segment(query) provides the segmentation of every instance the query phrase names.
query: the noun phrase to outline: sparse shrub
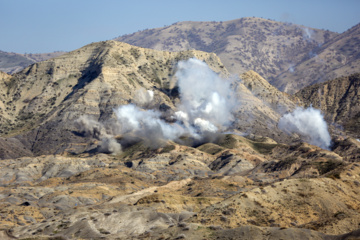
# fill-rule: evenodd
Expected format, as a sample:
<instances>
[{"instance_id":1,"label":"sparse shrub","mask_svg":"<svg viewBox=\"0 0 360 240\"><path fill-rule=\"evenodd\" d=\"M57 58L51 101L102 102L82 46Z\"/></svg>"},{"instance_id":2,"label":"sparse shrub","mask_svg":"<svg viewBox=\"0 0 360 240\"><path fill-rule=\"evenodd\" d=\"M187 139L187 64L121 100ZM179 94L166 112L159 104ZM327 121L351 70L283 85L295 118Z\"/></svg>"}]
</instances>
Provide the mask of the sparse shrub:
<instances>
[{"instance_id":1,"label":"sparse shrub","mask_svg":"<svg viewBox=\"0 0 360 240\"><path fill-rule=\"evenodd\" d=\"M224 222L228 222L229 221L227 217L225 216L221 216L220 219L220 221Z\"/></svg>"},{"instance_id":2,"label":"sparse shrub","mask_svg":"<svg viewBox=\"0 0 360 240\"><path fill-rule=\"evenodd\" d=\"M298 194L300 197L307 198L314 196L314 193L307 193L299 192Z\"/></svg>"},{"instance_id":3,"label":"sparse shrub","mask_svg":"<svg viewBox=\"0 0 360 240\"><path fill-rule=\"evenodd\" d=\"M174 239L186 239L186 235L184 234L180 234Z\"/></svg>"},{"instance_id":4,"label":"sparse shrub","mask_svg":"<svg viewBox=\"0 0 360 240\"><path fill-rule=\"evenodd\" d=\"M105 235L110 234L112 234L110 232L106 230L101 228L102 229L97 230L102 234L107 234Z\"/></svg>"},{"instance_id":5,"label":"sparse shrub","mask_svg":"<svg viewBox=\"0 0 360 240\"><path fill-rule=\"evenodd\" d=\"M341 178L340 173L341 172L336 171L334 172L333 172L330 174L326 176L334 180L336 179L340 179Z\"/></svg>"},{"instance_id":6,"label":"sparse shrub","mask_svg":"<svg viewBox=\"0 0 360 240\"><path fill-rule=\"evenodd\" d=\"M175 149L175 146L173 145L166 145L161 151L161 153L167 153Z\"/></svg>"},{"instance_id":7,"label":"sparse shrub","mask_svg":"<svg viewBox=\"0 0 360 240\"><path fill-rule=\"evenodd\" d=\"M131 55L136 59L138 59L140 56L140 51L139 50L135 48L131 48L130 51Z\"/></svg>"},{"instance_id":8,"label":"sparse shrub","mask_svg":"<svg viewBox=\"0 0 360 240\"><path fill-rule=\"evenodd\" d=\"M320 174L324 174L329 172L333 170L342 165L343 165L343 163L339 161L333 160L327 160L329 161L322 162L318 162L314 163L315 167L316 167Z\"/></svg>"},{"instance_id":9,"label":"sparse shrub","mask_svg":"<svg viewBox=\"0 0 360 240\"><path fill-rule=\"evenodd\" d=\"M287 157L287 158L283 160L276 163L272 169L274 171L279 170L288 169L292 166L291 165L295 163L297 159L296 157Z\"/></svg>"},{"instance_id":10,"label":"sparse shrub","mask_svg":"<svg viewBox=\"0 0 360 240\"><path fill-rule=\"evenodd\" d=\"M217 225L217 226L212 225L208 227L210 228L208 229L213 230L223 230L223 228L222 227Z\"/></svg>"}]
</instances>

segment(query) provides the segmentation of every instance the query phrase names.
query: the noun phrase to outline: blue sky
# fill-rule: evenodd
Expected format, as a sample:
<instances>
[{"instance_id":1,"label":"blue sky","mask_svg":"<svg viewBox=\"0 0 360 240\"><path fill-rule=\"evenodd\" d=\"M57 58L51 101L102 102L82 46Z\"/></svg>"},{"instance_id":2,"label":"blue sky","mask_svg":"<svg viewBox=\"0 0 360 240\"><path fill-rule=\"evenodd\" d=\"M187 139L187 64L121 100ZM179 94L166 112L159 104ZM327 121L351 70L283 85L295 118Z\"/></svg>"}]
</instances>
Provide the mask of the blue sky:
<instances>
[{"instance_id":1,"label":"blue sky","mask_svg":"<svg viewBox=\"0 0 360 240\"><path fill-rule=\"evenodd\" d=\"M37 53L59 51L71 51L92 42L112 39L118 36L131 33L148 28L162 27L180 21L223 21L252 16L292 23L339 32L345 31L360 22L360 0L250 0L246 1L240 0L184 0L180 1L164 0L129 0L125 1L119 0L41 0L0 0L0 7L1 11L0 18L1 27L0 50L9 52L28 53Z\"/></svg>"}]
</instances>

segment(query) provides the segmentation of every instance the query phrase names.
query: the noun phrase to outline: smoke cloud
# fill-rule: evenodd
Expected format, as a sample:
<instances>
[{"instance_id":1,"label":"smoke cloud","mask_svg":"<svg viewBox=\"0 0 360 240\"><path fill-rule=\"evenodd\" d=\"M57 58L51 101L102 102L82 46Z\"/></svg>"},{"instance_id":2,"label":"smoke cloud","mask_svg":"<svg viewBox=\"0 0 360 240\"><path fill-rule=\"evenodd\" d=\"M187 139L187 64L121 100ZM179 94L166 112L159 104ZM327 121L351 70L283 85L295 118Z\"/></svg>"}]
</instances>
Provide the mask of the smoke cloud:
<instances>
[{"instance_id":1,"label":"smoke cloud","mask_svg":"<svg viewBox=\"0 0 360 240\"><path fill-rule=\"evenodd\" d=\"M180 92L181 104L177 107L181 113L176 114L177 116L182 115L180 120L184 121L185 125L193 124L204 127L209 131L213 131L222 130L228 126L234 120L232 112L236 102L234 93L230 86L231 82L221 78L209 68L207 64L197 59L193 58L186 61L182 61L178 63L178 70L175 76L178 78L178 84Z\"/></svg>"},{"instance_id":2,"label":"smoke cloud","mask_svg":"<svg viewBox=\"0 0 360 240\"><path fill-rule=\"evenodd\" d=\"M135 92L134 101L134 103L137 105L145 108L150 107L152 100L153 102L154 96L154 92L151 90L147 90L143 88L140 89Z\"/></svg>"},{"instance_id":3,"label":"smoke cloud","mask_svg":"<svg viewBox=\"0 0 360 240\"><path fill-rule=\"evenodd\" d=\"M150 145L159 146L163 142L169 140L177 140L180 136L187 135L193 137L199 141L204 137L209 138L209 133L215 133L226 128L230 124L233 119L232 110L235 104L233 96L233 92L230 87L230 82L221 78L209 68L207 64L195 58L191 58L186 61L180 61L178 64L178 69L175 75L180 94L180 102L172 118L176 120L175 123L170 124L160 119L161 113L155 110L144 110L140 108L145 102L148 106L153 98L153 93L148 91L139 91L135 96L137 105L127 105L121 106L114 110L118 120L122 125L122 134L130 134L138 136L147 141Z\"/></svg>"},{"instance_id":4,"label":"smoke cloud","mask_svg":"<svg viewBox=\"0 0 360 240\"><path fill-rule=\"evenodd\" d=\"M100 140L99 147L99 152L119 154L122 151L121 144L118 143L114 137L112 133L108 133L108 132L105 127L105 126L89 116L82 116L76 120L74 124L75 126L79 131L81 133L85 136L92 137L96 139Z\"/></svg>"},{"instance_id":5,"label":"smoke cloud","mask_svg":"<svg viewBox=\"0 0 360 240\"><path fill-rule=\"evenodd\" d=\"M102 124L97 121L89 116L81 116L76 120L74 124L75 126L79 131L81 133L85 136L89 136L93 137L97 139L103 134L104 134L104 130L105 130Z\"/></svg>"},{"instance_id":6,"label":"smoke cloud","mask_svg":"<svg viewBox=\"0 0 360 240\"><path fill-rule=\"evenodd\" d=\"M300 107L296 108L292 113L288 113L281 117L277 126L282 130L289 133L297 133L301 135L303 139L311 144L315 145L328 150L330 149L331 142L331 138L328 129L327 125L320 110L315 109L311 106L310 108L304 109Z\"/></svg>"},{"instance_id":7,"label":"smoke cloud","mask_svg":"<svg viewBox=\"0 0 360 240\"><path fill-rule=\"evenodd\" d=\"M78 119L75 124L80 131L86 134L101 140L99 149L104 152L121 152L121 146L112 135L112 131L120 134L125 142L127 138L131 139L138 138L142 139L149 147L156 148L164 145L166 141L171 140L176 141L182 136L188 136L194 138L197 143L205 139L208 140L217 135L217 132L225 130L231 123L234 119L232 112L235 105L235 95L230 87L231 82L223 79L210 69L207 64L197 59L193 58L186 61L180 61L177 66L178 69L175 75L180 94L180 102L177 107L178 111L174 112L172 118L174 123L169 123L161 119L162 112L148 108L153 107L154 92L150 90L141 89L135 92L133 104L124 105L117 107L114 111L116 118L116 123L112 123L112 127L106 127L95 120L84 116ZM116 125L117 130L108 131Z\"/></svg>"},{"instance_id":8,"label":"smoke cloud","mask_svg":"<svg viewBox=\"0 0 360 240\"><path fill-rule=\"evenodd\" d=\"M132 104L121 106L114 110L117 119L121 124L121 134L126 135L136 136L145 140L145 141L150 147L155 148L163 145L164 141L176 139L186 132L184 130L178 123L172 124L168 123L161 119L160 118L161 114L159 111L151 110L143 110L137 106Z\"/></svg>"}]
</instances>

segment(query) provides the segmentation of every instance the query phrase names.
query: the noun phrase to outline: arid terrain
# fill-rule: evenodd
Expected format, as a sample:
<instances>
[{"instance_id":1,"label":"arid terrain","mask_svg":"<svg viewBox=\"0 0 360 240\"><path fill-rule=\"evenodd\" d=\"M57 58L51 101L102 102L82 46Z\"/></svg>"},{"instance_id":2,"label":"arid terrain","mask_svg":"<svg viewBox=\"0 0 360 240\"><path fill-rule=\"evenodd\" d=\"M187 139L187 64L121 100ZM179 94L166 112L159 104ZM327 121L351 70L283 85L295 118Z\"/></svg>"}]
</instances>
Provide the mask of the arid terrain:
<instances>
[{"instance_id":1,"label":"arid terrain","mask_svg":"<svg viewBox=\"0 0 360 240\"><path fill-rule=\"evenodd\" d=\"M90 44L60 56L36 63L12 75L1 73L0 82L0 239L271 239L360 239L360 134L358 126L359 118L359 73L307 87L292 95L280 91L254 70L234 76L216 54L194 50L171 52L143 48L116 41L105 41ZM294 127L288 119L294 119L302 124Z\"/></svg>"},{"instance_id":2,"label":"arid terrain","mask_svg":"<svg viewBox=\"0 0 360 240\"><path fill-rule=\"evenodd\" d=\"M359 24L340 34L325 30L315 29L304 26L252 17L223 22L180 22L161 28L143 30L129 35L119 36L116 40L129 43L133 45L160 50L175 51L193 49L216 53L230 73L241 74L251 70L255 71L270 82L274 86L282 91L293 94L304 87L359 72L359 27Z\"/></svg>"}]
</instances>

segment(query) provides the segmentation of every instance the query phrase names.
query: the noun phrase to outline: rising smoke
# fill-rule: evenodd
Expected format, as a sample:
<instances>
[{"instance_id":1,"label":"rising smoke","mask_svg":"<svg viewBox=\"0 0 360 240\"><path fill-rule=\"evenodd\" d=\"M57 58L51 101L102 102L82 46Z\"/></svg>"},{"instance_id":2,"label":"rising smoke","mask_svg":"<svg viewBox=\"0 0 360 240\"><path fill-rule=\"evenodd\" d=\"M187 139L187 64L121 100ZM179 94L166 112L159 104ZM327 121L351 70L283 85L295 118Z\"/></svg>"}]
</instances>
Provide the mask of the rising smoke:
<instances>
[{"instance_id":1,"label":"rising smoke","mask_svg":"<svg viewBox=\"0 0 360 240\"><path fill-rule=\"evenodd\" d=\"M283 116L279 121L278 127L284 131L290 133L297 133L301 135L303 139L312 144L328 150L330 149L331 142L331 138L329 133L328 128L321 111L310 106L309 108L304 109L300 107L296 108L292 113L288 113Z\"/></svg>"},{"instance_id":2,"label":"rising smoke","mask_svg":"<svg viewBox=\"0 0 360 240\"><path fill-rule=\"evenodd\" d=\"M154 98L154 92L151 90L145 90L143 87L135 92L134 99L134 103L139 106L143 108L147 108L152 107L151 104Z\"/></svg>"},{"instance_id":3,"label":"rising smoke","mask_svg":"<svg viewBox=\"0 0 360 240\"><path fill-rule=\"evenodd\" d=\"M197 143L204 140L208 141L220 131L224 130L234 121L232 111L235 104L235 99L234 94L230 87L230 81L221 78L209 68L207 64L197 59L193 58L186 61L182 61L178 63L178 70L176 76L180 94L180 104L176 106L178 110L172 115L173 123L169 123L161 119L162 112L150 108L154 97L154 92L149 90L141 89L136 92L134 96L134 104L120 106L114 110L117 120L116 126L118 126L117 133L121 135L123 139L130 138L141 138L149 147L156 148L162 146L169 140L177 140L182 136L188 136L195 139ZM106 127L94 120L86 117L82 117L77 120L76 125L80 131L101 140L101 144L99 148L104 152L117 152L121 151L121 146L115 139Z\"/></svg>"},{"instance_id":4,"label":"rising smoke","mask_svg":"<svg viewBox=\"0 0 360 240\"><path fill-rule=\"evenodd\" d=\"M172 119L171 124L162 118L163 112L154 109L154 103L155 93L150 90L141 89L135 92L133 103L120 106L114 109L116 120L102 124L91 118L82 116L75 123L76 127L85 135L93 137L101 141L98 148L101 152L116 153L121 152L121 144L115 139L114 135L121 135L122 144L131 143L142 140L151 148L157 148L163 146L169 140L178 141L183 135L193 139L193 144L215 140L219 132L225 132L234 120L233 110L238 102L234 92L231 88L231 81L223 79L210 69L207 64L197 59L193 58L178 63L178 69L175 75L180 95L180 101L170 119ZM287 113L279 120L278 127L287 133L297 133L302 136L305 141L325 149L330 149L331 139L326 123L320 111L311 107L306 109L297 108L291 113Z\"/></svg>"},{"instance_id":5,"label":"rising smoke","mask_svg":"<svg viewBox=\"0 0 360 240\"><path fill-rule=\"evenodd\" d=\"M74 124L77 129L85 136L94 138L100 140L98 149L99 151L100 152L117 154L121 152L121 146L116 140L114 137L114 133L112 132L110 127L113 125L109 123L107 129L105 126L89 116L82 116L76 120Z\"/></svg>"},{"instance_id":6,"label":"rising smoke","mask_svg":"<svg viewBox=\"0 0 360 240\"><path fill-rule=\"evenodd\" d=\"M186 61L179 62L178 66L178 70L175 76L178 78L178 84L180 92L181 103L178 107L179 111L175 115L180 116L185 125L194 125L200 128L200 133L204 130L212 132L223 130L234 120L233 118L232 111L236 102L234 93L230 86L231 82L221 78L209 68L207 64L199 60L193 58Z\"/></svg>"},{"instance_id":7,"label":"rising smoke","mask_svg":"<svg viewBox=\"0 0 360 240\"><path fill-rule=\"evenodd\" d=\"M121 132L124 137L129 136L135 136L140 138L144 140L147 145L153 148L156 148L163 145L165 141L170 140L174 140L181 136L185 131L178 123L172 124L166 122L160 118L161 114L159 111L151 110L144 110L132 104L121 106L114 110L116 116L122 127Z\"/></svg>"},{"instance_id":8,"label":"rising smoke","mask_svg":"<svg viewBox=\"0 0 360 240\"><path fill-rule=\"evenodd\" d=\"M310 29L306 27L304 27L302 28L303 32L303 38L307 41L311 41L313 40L314 30Z\"/></svg>"}]
</instances>

